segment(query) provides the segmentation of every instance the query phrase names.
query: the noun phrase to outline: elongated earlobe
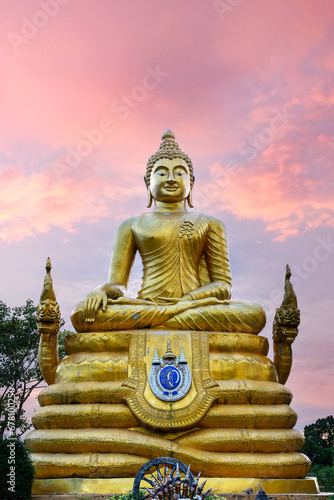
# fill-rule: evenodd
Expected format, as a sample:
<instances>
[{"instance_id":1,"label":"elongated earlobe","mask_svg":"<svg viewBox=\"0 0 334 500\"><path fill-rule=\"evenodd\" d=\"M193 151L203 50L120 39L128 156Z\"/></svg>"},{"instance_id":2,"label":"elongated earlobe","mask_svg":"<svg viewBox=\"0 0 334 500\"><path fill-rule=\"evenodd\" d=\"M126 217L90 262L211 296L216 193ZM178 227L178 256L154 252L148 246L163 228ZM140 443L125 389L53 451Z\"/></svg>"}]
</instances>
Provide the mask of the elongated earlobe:
<instances>
[{"instance_id":1,"label":"elongated earlobe","mask_svg":"<svg viewBox=\"0 0 334 500\"><path fill-rule=\"evenodd\" d=\"M149 188L148 189L148 203L147 208L150 208L152 205L153 198L151 192Z\"/></svg>"},{"instance_id":2,"label":"elongated earlobe","mask_svg":"<svg viewBox=\"0 0 334 500\"><path fill-rule=\"evenodd\" d=\"M189 194L186 199L190 208L193 208L192 199L192 191L190 190Z\"/></svg>"},{"instance_id":3,"label":"elongated earlobe","mask_svg":"<svg viewBox=\"0 0 334 500\"><path fill-rule=\"evenodd\" d=\"M147 180L146 176L144 176L144 181L147 189L148 197L148 203L147 208L150 208L152 205L153 198L150 189L149 182Z\"/></svg>"}]
</instances>

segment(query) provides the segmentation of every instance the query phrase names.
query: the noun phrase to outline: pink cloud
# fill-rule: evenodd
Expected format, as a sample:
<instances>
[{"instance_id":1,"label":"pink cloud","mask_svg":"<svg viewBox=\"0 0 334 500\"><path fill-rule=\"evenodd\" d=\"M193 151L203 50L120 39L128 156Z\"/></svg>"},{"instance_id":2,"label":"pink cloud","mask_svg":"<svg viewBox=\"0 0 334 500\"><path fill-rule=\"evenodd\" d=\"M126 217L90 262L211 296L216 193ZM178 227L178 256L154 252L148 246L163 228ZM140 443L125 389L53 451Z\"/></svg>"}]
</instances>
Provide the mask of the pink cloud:
<instances>
[{"instance_id":1,"label":"pink cloud","mask_svg":"<svg viewBox=\"0 0 334 500\"><path fill-rule=\"evenodd\" d=\"M0 210L1 241L8 243L21 240L25 237L47 232L53 226L61 227L70 232L76 231L74 223L84 220L88 223L93 223L102 217L111 216L115 210L114 206L122 201L137 195L138 190L135 186L130 189L124 189L124 184L110 183L103 184L100 178L89 176L83 179L70 177L57 181L54 171L50 169L27 177L19 168L10 168L0 174L0 181L2 185L2 196ZM120 215L124 210L121 205Z\"/></svg>"},{"instance_id":2,"label":"pink cloud","mask_svg":"<svg viewBox=\"0 0 334 500\"><path fill-rule=\"evenodd\" d=\"M330 153L325 160L326 179L322 177L323 171L317 172L310 169L309 165L299 162L295 163L296 151L300 146L296 143L270 144L263 152L259 152L251 165L243 164L234 168L225 167L215 164L210 169L212 180L204 185L203 196L199 198L202 206L215 206L222 210L227 210L239 217L249 219L262 219L266 224L266 229L273 232L275 239L281 240L310 228L318 227L323 224L334 226L334 204L332 193L334 176L330 166L331 161Z\"/></svg>"},{"instance_id":3,"label":"pink cloud","mask_svg":"<svg viewBox=\"0 0 334 500\"><path fill-rule=\"evenodd\" d=\"M288 80L288 92L296 83L296 96L302 80L296 76L305 56L321 41L331 21L326 1L320 6L311 1L282 2L273 8L258 1L243 2L222 23L212 4L202 5L197 2L195 10L188 0L182 7L171 4L159 8L152 2L148 2L144 15L140 5L131 5L131 10L122 4L102 2L93 8L88 4L78 10L79 4L73 0L61 8L55 17L15 54L8 39L8 32L21 33L23 16L31 20L39 7L35 2L25 5L15 1L6 6L6 13L1 22L7 49L2 71L6 76L2 86L2 108L7 118L6 128L22 133L31 138L40 134L45 135L49 144L73 140L85 126L93 126L106 114L110 113L110 105L114 99L120 98L141 83L147 65L159 65L171 74L168 83L156 93L152 102L146 108L146 115L156 119L161 113L182 125L183 129L203 138L203 132L213 120L228 139L231 124L242 109L239 94L242 89L263 93L263 84L270 88L272 98L279 91L280 81L272 88L272 78L277 79L278 68L283 69L280 77ZM140 124L143 138L151 132L150 122L140 112L140 117L131 116L130 120ZM218 102L226 123L213 116ZM201 117L201 125L194 126L196 115ZM127 19L126 24L118 22L120 18ZM177 116L182 109L182 116Z\"/></svg>"}]
</instances>

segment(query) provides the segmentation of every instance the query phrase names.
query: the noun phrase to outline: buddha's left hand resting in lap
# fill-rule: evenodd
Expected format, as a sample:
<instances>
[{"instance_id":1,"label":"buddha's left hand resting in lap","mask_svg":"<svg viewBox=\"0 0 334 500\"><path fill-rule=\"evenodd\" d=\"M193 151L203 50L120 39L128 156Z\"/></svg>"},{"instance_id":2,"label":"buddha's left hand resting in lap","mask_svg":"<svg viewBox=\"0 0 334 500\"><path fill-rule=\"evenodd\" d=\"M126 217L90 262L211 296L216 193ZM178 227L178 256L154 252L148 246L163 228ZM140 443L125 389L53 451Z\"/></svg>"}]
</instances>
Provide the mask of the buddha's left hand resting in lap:
<instances>
[{"instance_id":1,"label":"buddha's left hand resting in lap","mask_svg":"<svg viewBox=\"0 0 334 500\"><path fill-rule=\"evenodd\" d=\"M72 312L72 323L77 331L104 331L149 328L160 329L239 332L258 334L265 325L265 314L260 305L252 302L233 302L229 300L231 296L231 280L224 225L215 218L186 210L186 202L192 207L191 196L194 180L192 163L189 157L181 151L172 132L168 130L163 135L159 151L149 158L145 179L149 198L148 209L154 203L153 211L129 218L122 223L117 232L110 268L109 282L99 286L89 293L85 301L78 304ZM143 264L143 278L141 288L136 299L123 296L137 250L141 256Z\"/></svg>"}]
</instances>

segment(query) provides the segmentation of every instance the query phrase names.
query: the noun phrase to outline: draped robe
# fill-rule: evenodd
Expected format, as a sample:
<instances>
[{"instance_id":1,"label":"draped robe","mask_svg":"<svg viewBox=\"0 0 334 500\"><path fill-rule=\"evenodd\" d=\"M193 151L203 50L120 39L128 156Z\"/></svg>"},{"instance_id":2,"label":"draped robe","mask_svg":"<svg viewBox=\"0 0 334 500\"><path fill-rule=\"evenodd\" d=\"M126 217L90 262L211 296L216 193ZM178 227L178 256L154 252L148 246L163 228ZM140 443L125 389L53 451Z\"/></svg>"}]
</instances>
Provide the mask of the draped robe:
<instances>
[{"instance_id":1,"label":"draped robe","mask_svg":"<svg viewBox=\"0 0 334 500\"><path fill-rule=\"evenodd\" d=\"M135 250L139 250L143 265L143 280L137 299L122 297L115 299L109 299L106 310L99 309L94 323L86 323L84 315L83 302L77 305L72 314L72 321L77 331L103 331L151 328L158 329L221 331L251 333L258 334L265 325L265 313L258 304L251 302L230 302L231 278L224 225L217 219L193 212L178 214L167 241L150 251L145 251L145 244L142 237L141 220L146 214L133 219L132 230ZM114 265L116 272L123 255L119 255Z\"/></svg>"}]
</instances>

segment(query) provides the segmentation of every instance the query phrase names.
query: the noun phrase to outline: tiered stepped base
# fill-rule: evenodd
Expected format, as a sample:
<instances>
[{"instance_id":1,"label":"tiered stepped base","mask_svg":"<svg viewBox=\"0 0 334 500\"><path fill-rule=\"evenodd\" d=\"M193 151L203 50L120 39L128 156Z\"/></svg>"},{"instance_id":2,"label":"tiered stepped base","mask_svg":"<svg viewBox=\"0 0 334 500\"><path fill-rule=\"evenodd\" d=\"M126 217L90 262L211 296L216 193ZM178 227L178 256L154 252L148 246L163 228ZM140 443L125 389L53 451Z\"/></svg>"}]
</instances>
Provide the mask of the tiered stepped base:
<instances>
[{"instance_id":1,"label":"tiered stepped base","mask_svg":"<svg viewBox=\"0 0 334 500\"><path fill-rule=\"evenodd\" d=\"M308 458L299 452L303 445L303 436L293 428L298 417L289 405L293 394L285 387L278 383L275 365L266 357L269 343L266 338L249 334L161 331L140 331L80 333L67 336L66 347L68 356L58 365L55 383L44 389L39 396L40 408L33 416L34 431L27 436L26 441L31 451L36 474L33 490L34 494L66 494L118 493L131 491L136 473L147 461L158 457L171 456L191 465L192 472L208 478L207 488L212 486L214 493L241 493L247 486L255 488L260 484L267 493L302 493L317 494L319 491L315 479L304 479L310 467ZM192 375L192 384L188 394L182 399L174 403L163 402L154 396L148 382L154 349L157 344L161 356L165 351L168 338L177 352L183 346Z\"/></svg>"}]
</instances>

